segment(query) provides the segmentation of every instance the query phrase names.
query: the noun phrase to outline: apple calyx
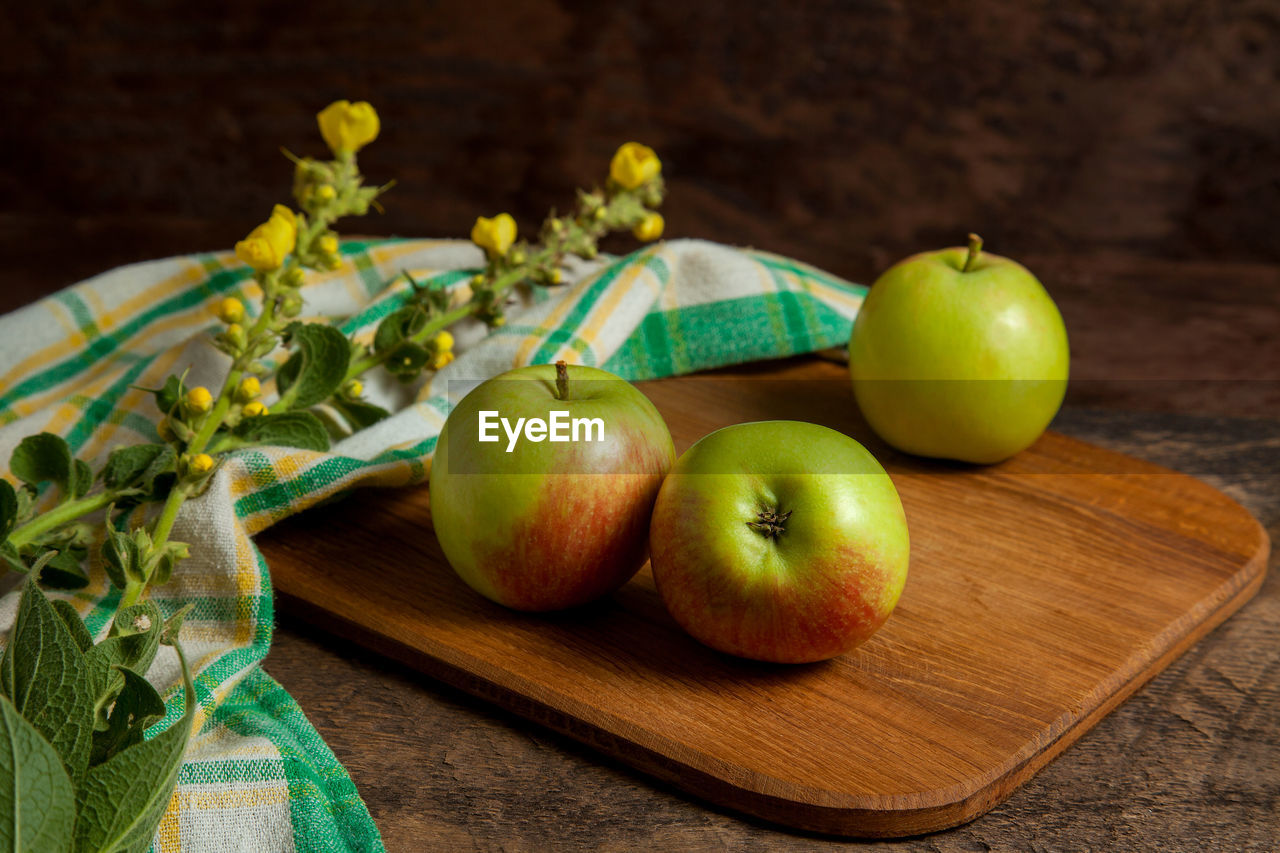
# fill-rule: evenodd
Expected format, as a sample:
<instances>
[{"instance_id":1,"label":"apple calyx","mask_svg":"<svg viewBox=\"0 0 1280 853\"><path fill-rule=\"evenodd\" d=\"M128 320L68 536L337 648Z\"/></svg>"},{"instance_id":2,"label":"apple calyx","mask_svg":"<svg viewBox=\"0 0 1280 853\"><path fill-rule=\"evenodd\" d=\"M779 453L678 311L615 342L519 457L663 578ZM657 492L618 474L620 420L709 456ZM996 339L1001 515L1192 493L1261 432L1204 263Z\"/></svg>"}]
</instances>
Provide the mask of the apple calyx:
<instances>
[{"instance_id":1,"label":"apple calyx","mask_svg":"<svg viewBox=\"0 0 1280 853\"><path fill-rule=\"evenodd\" d=\"M567 364L564 360L560 360L555 363L556 371L556 399L564 401L568 399L568 381Z\"/></svg>"},{"instance_id":2,"label":"apple calyx","mask_svg":"<svg viewBox=\"0 0 1280 853\"><path fill-rule=\"evenodd\" d=\"M747 526L760 533L767 539L777 539L785 530L785 523L792 514L793 510L788 510L784 514L775 509L766 509L759 512L756 521L746 521Z\"/></svg>"},{"instance_id":3,"label":"apple calyx","mask_svg":"<svg viewBox=\"0 0 1280 853\"><path fill-rule=\"evenodd\" d=\"M967 273L971 271L976 263L980 254L983 245L983 241L981 237L975 233L969 233L967 242L968 253L961 271L963 273Z\"/></svg>"}]
</instances>

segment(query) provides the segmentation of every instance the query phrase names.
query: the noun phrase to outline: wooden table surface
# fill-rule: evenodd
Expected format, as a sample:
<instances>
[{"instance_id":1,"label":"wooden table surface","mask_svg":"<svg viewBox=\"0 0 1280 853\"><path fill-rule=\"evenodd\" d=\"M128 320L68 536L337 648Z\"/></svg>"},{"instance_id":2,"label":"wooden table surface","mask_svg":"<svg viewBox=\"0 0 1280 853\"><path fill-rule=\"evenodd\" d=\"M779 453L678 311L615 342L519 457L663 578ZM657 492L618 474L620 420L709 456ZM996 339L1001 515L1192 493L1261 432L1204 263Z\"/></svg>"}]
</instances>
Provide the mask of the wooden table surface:
<instances>
[{"instance_id":1,"label":"wooden table surface","mask_svg":"<svg viewBox=\"0 0 1280 853\"><path fill-rule=\"evenodd\" d=\"M392 850L826 849L840 842L769 827L704 805L574 743L341 640L283 610L266 669L292 693L351 773ZM963 828L885 845L911 850L1035 849L1178 849L1193 843L1211 849L1269 849L1280 830L1280 581L1270 572L1258 597L1076 743L1000 807ZM1199 476L1239 500L1263 522L1274 540L1280 532L1280 361L1275 333L1280 327L1280 269L1112 260L1092 263L1042 259L1037 265L1068 318L1077 381L1054 429ZM272 537L288 534L288 523L259 537L269 550Z\"/></svg>"}]
</instances>

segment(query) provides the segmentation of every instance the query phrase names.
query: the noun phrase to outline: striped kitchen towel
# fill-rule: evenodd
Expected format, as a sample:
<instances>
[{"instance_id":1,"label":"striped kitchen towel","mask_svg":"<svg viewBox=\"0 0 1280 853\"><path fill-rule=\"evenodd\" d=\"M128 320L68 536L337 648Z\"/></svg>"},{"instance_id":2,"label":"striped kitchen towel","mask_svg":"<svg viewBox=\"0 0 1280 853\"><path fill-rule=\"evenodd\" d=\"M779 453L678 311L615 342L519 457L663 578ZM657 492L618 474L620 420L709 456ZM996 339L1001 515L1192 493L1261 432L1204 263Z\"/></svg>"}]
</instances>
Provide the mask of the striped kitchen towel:
<instances>
[{"instance_id":1,"label":"striped kitchen towel","mask_svg":"<svg viewBox=\"0 0 1280 853\"><path fill-rule=\"evenodd\" d=\"M507 311L507 325L491 333L479 322L465 321L454 329L458 358L423 385L407 387L385 375L367 376L365 396L396 414L337 443L328 454L276 447L241 451L220 469L206 494L185 504L172 537L192 544L192 555L152 597L166 614L192 602L181 636L194 669L199 714L175 793L154 840L154 851L381 850L379 834L349 777L290 695L261 668L273 635L273 603L269 569L250 537L272 523L355 486L403 486L423 483L435 441L461 387L516 366L562 360L602 367L629 380L642 380L845 344L865 289L784 257L683 239L651 245L625 257L573 263L565 285L530 292ZM213 305L226 296L239 296L252 314L261 295L248 270L228 252L167 259L116 269L0 318L0 465L24 436L46 430L64 436L78 456L97 466L115 446L158 441L159 414L144 387L159 387L169 374L187 371L187 385L220 386L229 359L213 347ZM400 271L431 287L462 287L483 263L479 249L463 241L383 240L344 242L341 269L312 275L303 290L308 315L334 319L358 341L369 341L379 321L402 304L410 290ZM119 598L95 555L87 588L66 595L98 637L105 633ZM154 734L181 717L183 700L176 655L166 646L148 676L167 698L167 715ZM0 626L11 626L18 596L13 590L0 601Z\"/></svg>"}]
</instances>

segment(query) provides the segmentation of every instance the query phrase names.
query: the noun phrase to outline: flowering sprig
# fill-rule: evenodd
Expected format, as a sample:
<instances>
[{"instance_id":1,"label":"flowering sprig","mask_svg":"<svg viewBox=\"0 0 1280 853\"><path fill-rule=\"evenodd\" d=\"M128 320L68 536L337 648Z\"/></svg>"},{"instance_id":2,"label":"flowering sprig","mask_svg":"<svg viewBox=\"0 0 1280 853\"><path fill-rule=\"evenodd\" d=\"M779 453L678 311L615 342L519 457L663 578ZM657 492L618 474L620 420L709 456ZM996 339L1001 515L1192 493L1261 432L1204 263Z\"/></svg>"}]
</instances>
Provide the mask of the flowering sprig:
<instances>
[{"instance_id":1,"label":"flowering sprig","mask_svg":"<svg viewBox=\"0 0 1280 853\"><path fill-rule=\"evenodd\" d=\"M413 282L403 305L380 323L370 343L357 343L328 323L299 323L306 270L333 270L342 263L335 220L367 212L391 185L364 187L355 154L380 133L378 115L368 103L335 102L318 114L317 123L334 159L288 156L294 164L294 209L280 204L235 247L235 256L250 268L262 302L255 317L239 296L224 297L213 309L222 326L212 342L231 359L219 390L186 383L186 374L169 376L160 388L149 389L161 414L157 443L116 448L97 472L75 457L65 439L46 432L22 440L9 462L18 487L0 478L0 561L28 574L13 635L0 660L0 722L34 753L0 755L0 772L16 779L33 765L47 768L42 806L75 819L58 823L56 848L68 847L73 825L77 849L124 849L151 838L175 785L195 709L194 687L177 639L186 608L165 620L146 593L168 580L190 547L169 538L182 505L206 489L230 451L249 446L274 444L326 451L337 425L322 413L334 412L354 431L389 415L363 398L363 374L381 368L406 381L445 367L455 358L452 325L470 317L501 327L512 288L558 285L567 256L594 258L603 235L629 230L641 241L657 240L663 232L661 163L649 147L629 142L616 151L605 187L579 193L571 215L547 217L534 239L522 239L510 214L478 218L470 237L485 253L485 265L453 293ZM83 566L96 542L109 580L121 593L111 631L96 647L74 609L48 600L39 586L80 587L89 583ZM160 643L176 646L187 696L184 717L117 768L109 759L143 744L144 732L164 714L164 703L144 676ZM110 780L78 798L74 787L109 766ZM161 506L144 524L129 525L133 509L155 502ZM35 694L18 679L67 687ZM49 487L57 500L38 513L38 496ZM50 697L43 707L25 706L33 695ZM80 520L99 511L105 516L96 527ZM276 397L267 401L272 378Z\"/></svg>"}]
</instances>

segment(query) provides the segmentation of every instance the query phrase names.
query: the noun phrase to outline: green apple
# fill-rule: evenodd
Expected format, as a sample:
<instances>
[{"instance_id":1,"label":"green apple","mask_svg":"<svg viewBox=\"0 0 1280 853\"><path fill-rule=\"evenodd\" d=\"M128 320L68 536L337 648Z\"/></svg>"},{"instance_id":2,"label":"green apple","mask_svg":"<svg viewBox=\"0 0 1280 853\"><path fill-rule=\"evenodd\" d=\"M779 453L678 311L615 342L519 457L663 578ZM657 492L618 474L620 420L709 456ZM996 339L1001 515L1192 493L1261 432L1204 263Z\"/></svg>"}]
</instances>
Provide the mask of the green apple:
<instances>
[{"instance_id":1,"label":"green apple","mask_svg":"<svg viewBox=\"0 0 1280 853\"><path fill-rule=\"evenodd\" d=\"M902 506L890 477L866 449L850 437L818 425L789 420L732 425L705 436L681 456L659 492L650 528L651 567L661 598L676 622L699 641L722 652L763 661L797 663L819 661L845 653L867 639L885 622L898 600L906 581L909 553L908 530Z\"/></svg>"},{"instance_id":2,"label":"green apple","mask_svg":"<svg viewBox=\"0 0 1280 853\"><path fill-rule=\"evenodd\" d=\"M1041 435L1059 409L1066 391L1069 357L1067 335L1060 312L1041 284L1026 268L1009 259L981 252L981 239L971 234L969 246L913 255L887 270L872 286L856 318L849 345L849 367L858 404L870 427L890 445L909 453L985 464L999 462L1025 449Z\"/></svg>"},{"instance_id":3,"label":"green apple","mask_svg":"<svg viewBox=\"0 0 1280 853\"><path fill-rule=\"evenodd\" d=\"M633 576L646 560L648 524L658 489L676 457L671 437L661 416L649 400L626 381L601 369L562 363L518 368L479 384L452 410L436 445L429 481L432 521L443 552L458 575L477 592L510 608L527 611L557 610L583 604L612 592Z\"/></svg>"}]
</instances>

